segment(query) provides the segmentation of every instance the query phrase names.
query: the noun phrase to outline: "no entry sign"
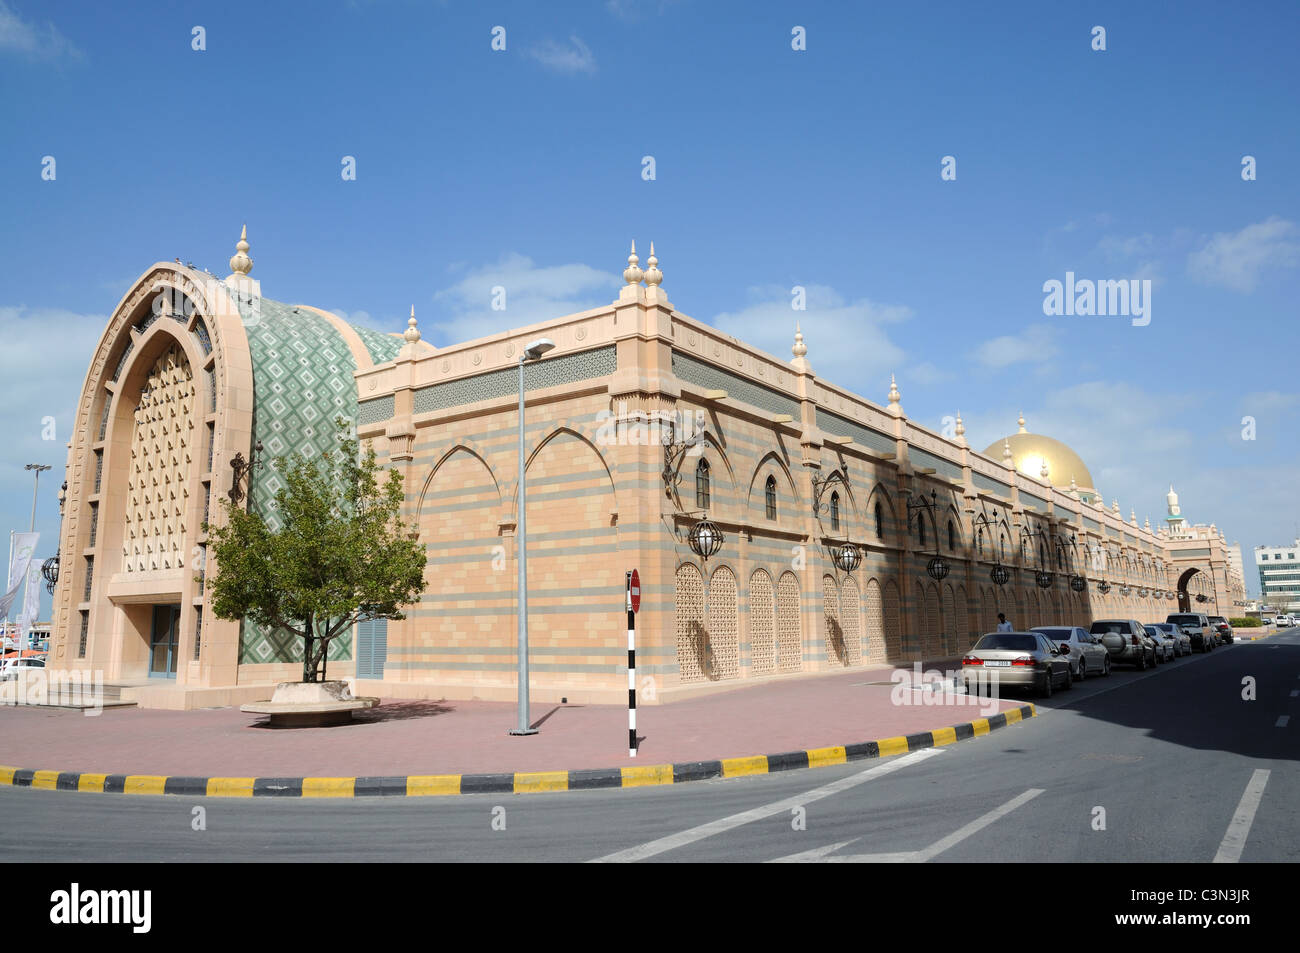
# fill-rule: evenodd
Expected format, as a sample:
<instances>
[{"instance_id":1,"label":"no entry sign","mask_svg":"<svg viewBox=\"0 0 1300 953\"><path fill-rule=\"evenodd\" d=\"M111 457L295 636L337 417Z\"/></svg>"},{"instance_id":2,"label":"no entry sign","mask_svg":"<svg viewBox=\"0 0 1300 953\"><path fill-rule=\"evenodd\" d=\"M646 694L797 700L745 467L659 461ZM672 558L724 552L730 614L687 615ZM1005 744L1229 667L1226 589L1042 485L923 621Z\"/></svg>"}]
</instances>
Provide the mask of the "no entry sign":
<instances>
[{"instance_id":1,"label":"no entry sign","mask_svg":"<svg viewBox=\"0 0 1300 953\"><path fill-rule=\"evenodd\" d=\"M627 574L628 591L631 609L633 613L639 612L641 597L639 575L638 570L634 569Z\"/></svg>"}]
</instances>

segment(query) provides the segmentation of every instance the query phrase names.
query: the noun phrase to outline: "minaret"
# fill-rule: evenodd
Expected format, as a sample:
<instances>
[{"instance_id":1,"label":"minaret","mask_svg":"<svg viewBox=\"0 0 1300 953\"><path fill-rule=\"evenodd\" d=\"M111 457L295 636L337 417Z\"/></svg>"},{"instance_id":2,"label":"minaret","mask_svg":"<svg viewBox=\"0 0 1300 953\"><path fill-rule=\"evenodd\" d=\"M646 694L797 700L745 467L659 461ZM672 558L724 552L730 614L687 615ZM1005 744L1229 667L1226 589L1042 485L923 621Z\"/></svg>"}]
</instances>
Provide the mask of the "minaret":
<instances>
[{"instance_id":1,"label":"minaret","mask_svg":"<svg viewBox=\"0 0 1300 953\"><path fill-rule=\"evenodd\" d=\"M1168 514L1166 519L1171 537L1182 537L1185 532L1185 520L1181 513L1178 496L1171 484L1167 497Z\"/></svg>"}]
</instances>

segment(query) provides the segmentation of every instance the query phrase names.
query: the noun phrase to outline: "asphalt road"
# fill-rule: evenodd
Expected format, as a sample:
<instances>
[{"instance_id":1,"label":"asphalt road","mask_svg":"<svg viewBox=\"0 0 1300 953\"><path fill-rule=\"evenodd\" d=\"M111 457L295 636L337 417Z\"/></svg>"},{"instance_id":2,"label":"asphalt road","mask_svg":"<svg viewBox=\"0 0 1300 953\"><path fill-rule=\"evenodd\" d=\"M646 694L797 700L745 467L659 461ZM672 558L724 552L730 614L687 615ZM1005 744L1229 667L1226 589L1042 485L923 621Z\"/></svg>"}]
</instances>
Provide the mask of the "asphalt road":
<instances>
[{"instance_id":1,"label":"asphalt road","mask_svg":"<svg viewBox=\"0 0 1300 953\"><path fill-rule=\"evenodd\" d=\"M409 861L926 861L1245 862L1300 861L1300 629L1257 642L1243 643L1162 665L1145 673L1117 669L1109 678L1093 678L1038 704L1041 716L981 738L891 759L748 778L653 788L514 796L486 795L449 798L330 800L226 799L97 795L0 787L0 858L6 861L404 860ZM1243 679L1255 679L1255 700L1244 700ZM204 830L196 830L195 808L203 809Z\"/></svg>"}]
</instances>

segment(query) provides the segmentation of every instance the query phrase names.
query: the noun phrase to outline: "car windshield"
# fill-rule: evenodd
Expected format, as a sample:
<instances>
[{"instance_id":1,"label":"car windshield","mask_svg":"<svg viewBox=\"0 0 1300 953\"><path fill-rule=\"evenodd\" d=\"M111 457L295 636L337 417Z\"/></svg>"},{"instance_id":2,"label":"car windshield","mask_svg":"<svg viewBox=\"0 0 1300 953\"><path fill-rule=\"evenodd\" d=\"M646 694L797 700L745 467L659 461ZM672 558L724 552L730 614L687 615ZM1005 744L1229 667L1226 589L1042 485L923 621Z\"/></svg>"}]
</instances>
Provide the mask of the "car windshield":
<instances>
[{"instance_id":1,"label":"car windshield","mask_svg":"<svg viewBox=\"0 0 1300 953\"><path fill-rule=\"evenodd\" d=\"M1035 627L1033 631L1041 633L1054 640L1063 641L1068 641L1071 637L1071 629L1052 627Z\"/></svg>"},{"instance_id":2,"label":"car windshield","mask_svg":"<svg viewBox=\"0 0 1300 953\"><path fill-rule=\"evenodd\" d=\"M1171 623L1195 625L1195 624L1199 624L1199 620L1196 616L1188 615L1175 615L1170 617L1168 621Z\"/></svg>"},{"instance_id":3,"label":"car windshield","mask_svg":"<svg viewBox=\"0 0 1300 953\"><path fill-rule=\"evenodd\" d=\"M1037 651L1039 646L1035 637L1029 635L1009 633L991 633L982 637L976 645L974 650L992 650Z\"/></svg>"},{"instance_id":4,"label":"car windshield","mask_svg":"<svg viewBox=\"0 0 1300 953\"><path fill-rule=\"evenodd\" d=\"M1145 630L1147 634L1153 637L1158 637L1162 635L1161 631L1154 626L1144 626Z\"/></svg>"},{"instance_id":5,"label":"car windshield","mask_svg":"<svg viewBox=\"0 0 1300 953\"><path fill-rule=\"evenodd\" d=\"M1112 633L1125 634L1129 633L1129 624L1124 622L1094 622L1091 627L1090 631L1094 634L1110 634Z\"/></svg>"}]
</instances>

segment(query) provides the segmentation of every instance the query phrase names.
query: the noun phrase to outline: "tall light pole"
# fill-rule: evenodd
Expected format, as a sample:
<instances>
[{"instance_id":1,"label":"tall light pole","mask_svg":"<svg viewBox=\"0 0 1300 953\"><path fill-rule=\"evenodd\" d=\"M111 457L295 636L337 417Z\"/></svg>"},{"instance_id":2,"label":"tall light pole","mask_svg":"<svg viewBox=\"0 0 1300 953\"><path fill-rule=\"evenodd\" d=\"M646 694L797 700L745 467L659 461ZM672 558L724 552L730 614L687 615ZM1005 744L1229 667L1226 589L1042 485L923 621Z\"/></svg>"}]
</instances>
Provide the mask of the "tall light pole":
<instances>
[{"instance_id":1,"label":"tall light pole","mask_svg":"<svg viewBox=\"0 0 1300 953\"><path fill-rule=\"evenodd\" d=\"M518 620L517 627L518 677L518 725L508 733L514 735L530 735L538 732L530 726L529 707L528 640L526 553L527 537L526 533L525 408L524 365L528 360L536 360L556 346L550 339L541 338L528 345L521 354L518 363L518 520L516 536L518 575Z\"/></svg>"},{"instance_id":2,"label":"tall light pole","mask_svg":"<svg viewBox=\"0 0 1300 953\"><path fill-rule=\"evenodd\" d=\"M32 508L29 532L34 531L38 488L40 473L51 469L51 465L27 464L25 470L34 472L35 476ZM8 572L12 569L13 545L14 532L10 531L10 553L9 562L6 566L6 581L8 578ZM30 610L27 605L26 580L23 580L23 610L24 614ZM8 631L8 618L6 614L5 625L5 630ZM19 652L21 658L22 647L14 643ZM30 572L30 565L27 572Z\"/></svg>"},{"instance_id":3,"label":"tall light pole","mask_svg":"<svg viewBox=\"0 0 1300 953\"><path fill-rule=\"evenodd\" d=\"M24 466L26 470L35 472L35 478L31 519L29 531L34 531L37 499L37 494L40 473L51 469L51 465L28 464Z\"/></svg>"}]
</instances>

